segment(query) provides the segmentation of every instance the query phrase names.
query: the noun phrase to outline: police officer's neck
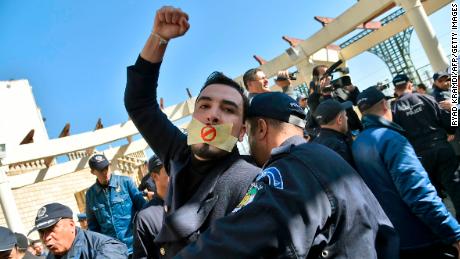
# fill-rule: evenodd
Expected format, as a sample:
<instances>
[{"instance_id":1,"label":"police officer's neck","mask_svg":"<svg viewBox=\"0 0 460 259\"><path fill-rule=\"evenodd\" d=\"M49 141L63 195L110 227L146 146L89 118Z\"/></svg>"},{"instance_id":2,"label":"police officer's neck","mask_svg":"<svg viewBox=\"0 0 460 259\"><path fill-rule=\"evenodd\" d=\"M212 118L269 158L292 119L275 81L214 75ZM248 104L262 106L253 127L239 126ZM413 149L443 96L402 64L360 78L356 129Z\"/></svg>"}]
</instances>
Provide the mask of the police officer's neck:
<instances>
[{"instance_id":1,"label":"police officer's neck","mask_svg":"<svg viewBox=\"0 0 460 259\"><path fill-rule=\"evenodd\" d=\"M304 130L299 127L292 125L288 125L282 128L282 130L276 131L272 130L270 134L270 135L267 136L267 147L270 152L274 148L281 146L287 140L295 136L298 136L303 137L303 131Z\"/></svg>"},{"instance_id":2,"label":"police officer's neck","mask_svg":"<svg viewBox=\"0 0 460 259\"><path fill-rule=\"evenodd\" d=\"M346 135L347 132L345 131L344 133L343 127L342 127L339 125L335 123L333 124L331 124L321 125L321 128L328 129L335 131L342 134Z\"/></svg>"}]
</instances>

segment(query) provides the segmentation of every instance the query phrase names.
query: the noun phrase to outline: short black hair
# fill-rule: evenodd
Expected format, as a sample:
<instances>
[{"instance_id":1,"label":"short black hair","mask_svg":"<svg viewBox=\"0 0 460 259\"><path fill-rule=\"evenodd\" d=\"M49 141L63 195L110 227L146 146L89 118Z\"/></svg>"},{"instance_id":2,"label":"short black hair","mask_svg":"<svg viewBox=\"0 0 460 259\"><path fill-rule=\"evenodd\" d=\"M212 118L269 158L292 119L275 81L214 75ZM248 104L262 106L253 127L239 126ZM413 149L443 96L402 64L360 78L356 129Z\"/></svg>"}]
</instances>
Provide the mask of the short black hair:
<instances>
[{"instance_id":1,"label":"short black hair","mask_svg":"<svg viewBox=\"0 0 460 259\"><path fill-rule=\"evenodd\" d=\"M252 81L256 79L256 76L257 72L263 71L261 69L257 68L253 68L246 71L243 76L243 82L246 89L248 88L248 85L247 85L249 81Z\"/></svg>"},{"instance_id":2,"label":"short black hair","mask_svg":"<svg viewBox=\"0 0 460 259\"><path fill-rule=\"evenodd\" d=\"M417 88L424 89L426 92L427 88L426 85L422 83L421 83L417 85Z\"/></svg>"},{"instance_id":3,"label":"short black hair","mask_svg":"<svg viewBox=\"0 0 460 259\"><path fill-rule=\"evenodd\" d=\"M243 88L237 82L223 74L222 72L214 71L209 75L199 93L200 96L202 92L207 86L208 86L212 84L221 84L226 85L238 91L238 92L241 96L243 101L243 122L246 120L249 107L249 100L247 96L246 96Z\"/></svg>"}]
</instances>

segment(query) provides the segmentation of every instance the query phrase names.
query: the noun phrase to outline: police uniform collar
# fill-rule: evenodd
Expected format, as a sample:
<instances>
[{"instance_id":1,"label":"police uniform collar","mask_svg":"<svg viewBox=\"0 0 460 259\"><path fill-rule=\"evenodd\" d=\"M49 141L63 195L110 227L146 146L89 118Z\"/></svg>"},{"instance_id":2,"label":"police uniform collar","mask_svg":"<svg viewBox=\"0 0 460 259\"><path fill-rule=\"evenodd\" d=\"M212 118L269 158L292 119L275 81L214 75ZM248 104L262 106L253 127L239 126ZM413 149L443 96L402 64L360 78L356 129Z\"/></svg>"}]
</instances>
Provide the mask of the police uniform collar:
<instances>
[{"instance_id":1,"label":"police uniform collar","mask_svg":"<svg viewBox=\"0 0 460 259\"><path fill-rule=\"evenodd\" d=\"M405 96L410 95L420 95L420 94L415 92L415 93L404 92L397 98L399 99Z\"/></svg>"},{"instance_id":2,"label":"police uniform collar","mask_svg":"<svg viewBox=\"0 0 460 259\"><path fill-rule=\"evenodd\" d=\"M329 128L321 128L320 131L320 135L321 133L333 135L335 136L346 137L347 135L343 133L333 129Z\"/></svg>"},{"instance_id":3,"label":"police uniform collar","mask_svg":"<svg viewBox=\"0 0 460 259\"><path fill-rule=\"evenodd\" d=\"M368 114L370 115L365 115L362 120L363 125L364 129L373 128L379 128L384 127L389 128L398 132L403 135L405 135L405 130L397 124L393 122L387 120L380 116L372 115Z\"/></svg>"},{"instance_id":4,"label":"police uniform collar","mask_svg":"<svg viewBox=\"0 0 460 259\"><path fill-rule=\"evenodd\" d=\"M303 137L299 136L292 136L284 141L279 147L273 148L271 152L271 156L274 156L285 153L290 153L291 147L299 145L307 142L305 140Z\"/></svg>"}]
</instances>

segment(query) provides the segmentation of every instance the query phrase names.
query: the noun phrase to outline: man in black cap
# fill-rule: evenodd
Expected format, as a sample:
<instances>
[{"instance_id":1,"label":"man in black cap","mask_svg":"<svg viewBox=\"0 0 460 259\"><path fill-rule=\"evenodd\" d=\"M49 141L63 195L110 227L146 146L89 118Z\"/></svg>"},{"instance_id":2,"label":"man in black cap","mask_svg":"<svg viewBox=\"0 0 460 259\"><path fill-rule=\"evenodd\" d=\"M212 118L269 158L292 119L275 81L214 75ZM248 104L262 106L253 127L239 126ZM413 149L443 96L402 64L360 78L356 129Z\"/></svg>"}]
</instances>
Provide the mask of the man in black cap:
<instances>
[{"instance_id":1,"label":"man in black cap","mask_svg":"<svg viewBox=\"0 0 460 259\"><path fill-rule=\"evenodd\" d=\"M376 197L392 222L400 236L401 252L401 258L458 258L454 255L459 248L460 240L460 225L448 211L437 194L415 152L408 140L404 137L405 131L397 124L392 122L393 117L390 106L383 93L374 87L370 87L362 92L358 97L358 106L363 115L363 120L364 129L353 143L352 150L357 170ZM406 93L399 98L406 99Z\"/></svg>"},{"instance_id":2,"label":"man in black cap","mask_svg":"<svg viewBox=\"0 0 460 259\"><path fill-rule=\"evenodd\" d=\"M417 93L412 93L412 83L406 75L402 74L396 76L393 80L396 94L400 97L393 103L393 121L401 126L405 131L405 135L414 148L428 174L432 182L439 192L444 189L451 198L456 210L460 212L460 179L456 171L458 167L458 160L454 150L447 140L447 134L451 134L455 133L456 127L450 126L450 113L440 107L440 105L430 96ZM456 219L460 219L458 215Z\"/></svg>"},{"instance_id":3,"label":"man in black cap","mask_svg":"<svg viewBox=\"0 0 460 259\"><path fill-rule=\"evenodd\" d=\"M147 165L147 172L141 181L138 188L141 192L142 190L145 197L146 195L150 201L155 194L156 190L156 188L155 183L153 179L153 175L152 175L155 169L161 168L163 164L159 158L155 155L154 155L148 160Z\"/></svg>"},{"instance_id":4,"label":"man in black cap","mask_svg":"<svg viewBox=\"0 0 460 259\"><path fill-rule=\"evenodd\" d=\"M40 208L35 219L35 226L30 232L37 230L41 239L50 251L47 257L51 259L56 258L105 258L109 259L120 258L128 258L126 245L117 240L101 234L81 229L75 226L72 210L68 207L59 203L50 203Z\"/></svg>"},{"instance_id":5,"label":"man in black cap","mask_svg":"<svg viewBox=\"0 0 460 259\"><path fill-rule=\"evenodd\" d=\"M348 129L348 119L346 111L354 105L349 101L341 103L333 99L329 99L319 104L314 115L316 120L320 126L320 129L317 137L313 141L313 142L327 146L336 152L354 168L353 156L352 158L351 149L352 139Z\"/></svg>"},{"instance_id":6,"label":"man in black cap","mask_svg":"<svg viewBox=\"0 0 460 259\"><path fill-rule=\"evenodd\" d=\"M154 154L149 160L149 171L156 187L156 191L154 196L140 212L136 216L134 223L134 237L133 258L156 258L160 257L158 246L154 242L154 240L160 231L162 224L164 212L164 200L167 194L167 190L169 182L169 177L161 160Z\"/></svg>"},{"instance_id":7,"label":"man in black cap","mask_svg":"<svg viewBox=\"0 0 460 259\"><path fill-rule=\"evenodd\" d=\"M441 102L445 101L449 101L451 99L450 92L450 87L451 83L450 78L451 80L451 76L448 72L444 71L442 71L433 74L433 90L432 95L438 103Z\"/></svg>"},{"instance_id":8,"label":"man in black cap","mask_svg":"<svg viewBox=\"0 0 460 259\"><path fill-rule=\"evenodd\" d=\"M202 234L196 243L190 245L180 252L178 258L368 258L397 258L398 239L390 222L375 198L357 173L333 151L321 145L315 144L306 144L302 137L305 114L295 100L282 93L262 93L254 97L251 103L248 122L251 153L258 165L264 165L264 169L258 176L243 199L232 214L214 222L206 232Z\"/></svg>"},{"instance_id":9,"label":"man in black cap","mask_svg":"<svg viewBox=\"0 0 460 259\"><path fill-rule=\"evenodd\" d=\"M131 177L112 174L109 167L109 162L105 156L101 154L96 154L90 158L89 165L91 169L91 173L97 177L96 183L91 186L86 193L86 212L88 224L88 229L100 233L110 236L119 240L126 244L128 248L128 253L132 255L133 237L133 219L135 215L146 203L141 192L136 187Z\"/></svg>"},{"instance_id":10,"label":"man in black cap","mask_svg":"<svg viewBox=\"0 0 460 259\"><path fill-rule=\"evenodd\" d=\"M0 226L0 259L20 259L19 254L16 235L9 229L5 227Z\"/></svg>"},{"instance_id":11,"label":"man in black cap","mask_svg":"<svg viewBox=\"0 0 460 259\"><path fill-rule=\"evenodd\" d=\"M80 225L80 228L87 230L88 228L87 216L86 213L80 213L78 214L77 215L77 219Z\"/></svg>"},{"instance_id":12,"label":"man in black cap","mask_svg":"<svg viewBox=\"0 0 460 259\"><path fill-rule=\"evenodd\" d=\"M33 254L27 250L29 246L29 242L28 238L24 235L20 233L15 233L15 234L17 241L17 251L19 255L18 259L19 258L22 259L41 258L46 258L44 257L40 257Z\"/></svg>"},{"instance_id":13,"label":"man in black cap","mask_svg":"<svg viewBox=\"0 0 460 259\"><path fill-rule=\"evenodd\" d=\"M14 233L9 229L5 227L0 226L0 259L23 259L38 258L42 258L32 254L27 250L28 246L28 241L27 237L22 234L18 233Z\"/></svg>"}]
</instances>

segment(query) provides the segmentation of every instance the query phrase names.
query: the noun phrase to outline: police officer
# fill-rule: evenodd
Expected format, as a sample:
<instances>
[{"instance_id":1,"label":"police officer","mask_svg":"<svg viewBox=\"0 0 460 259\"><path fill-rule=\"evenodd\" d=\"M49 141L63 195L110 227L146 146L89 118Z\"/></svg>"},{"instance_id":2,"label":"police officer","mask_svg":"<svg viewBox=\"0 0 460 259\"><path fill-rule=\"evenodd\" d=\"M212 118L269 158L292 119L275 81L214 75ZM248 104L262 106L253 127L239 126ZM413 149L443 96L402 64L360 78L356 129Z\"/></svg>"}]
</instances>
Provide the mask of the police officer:
<instances>
[{"instance_id":1,"label":"police officer","mask_svg":"<svg viewBox=\"0 0 460 259\"><path fill-rule=\"evenodd\" d=\"M149 173L154 182L156 189L155 195L153 197L146 205L136 216L134 222L134 235L133 258L157 258L160 256L159 252L159 248L155 245L154 240L158 234L162 226L164 211L164 200L166 196L169 182L169 177L161 160L154 154L149 160Z\"/></svg>"},{"instance_id":2,"label":"police officer","mask_svg":"<svg viewBox=\"0 0 460 259\"><path fill-rule=\"evenodd\" d=\"M0 259L19 259L19 248L17 244L17 239L14 233L9 229L5 227L0 226Z\"/></svg>"},{"instance_id":3,"label":"police officer","mask_svg":"<svg viewBox=\"0 0 460 259\"><path fill-rule=\"evenodd\" d=\"M444 189L451 198L456 210L460 212L460 182L456 172L458 165L458 160L452 147L447 140L447 133L451 134L455 132L456 128L450 126L450 113L440 107L438 103L430 96L417 93L412 93L413 87L411 80L404 74L399 74L392 80L395 87L395 92L399 97L393 104L392 112L394 122L398 124L406 131L406 135L408 139L429 175L430 179L439 192Z\"/></svg>"},{"instance_id":4,"label":"police officer","mask_svg":"<svg viewBox=\"0 0 460 259\"><path fill-rule=\"evenodd\" d=\"M68 207L59 203L50 203L40 208L35 219L35 226L30 232L37 230L41 239L50 251L46 258L52 259L57 258L69 258L67 259L80 258L86 259L95 258L104 258L109 259L124 258L128 258L127 248L126 245L115 239L95 232L81 229L75 226L73 219L73 211Z\"/></svg>"},{"instance_id":5,"label":"police officer","mask_svg":"<svg viewBox=\"0 0 460 259\"><path fill-rule=\"evenodd\" d=\"M86 191L86 211L88 227L89 230L110 236L123 242L127 245L129 254L132 254L133 246L133 219L135 214L147 203L142 194L136 187L132 179L128 176L116 175L112 173L107 158L101 154L94 154L88 162L91 169L91 173L97 177L96 182Z\"/></svg>"},{"instance_id":6,"label":"police officer","mask_svg":"<svg viewBox=\"0 0 460 259\"><path fill-rule=\"evenodd\" d=\"M448 72L444 71L440 71L433 74L433 90L432 95L438 103L439 102L445 101L450 99L450 79L451 75Z\"/></svg>"},{"instance_id":7,"label":"police officer","mask_svg":"<svg viewBox=\"0 0 460 259\"><path fill-rule=\"evenodd\" d=\"M29 246L29 242L28 238L24 235L20 233L15 233L15 234L17 241L17 250L19 254L19 258L21 259L25 259L42 258L33 254L27 250Z\"/></svg>"},{"instance_id":8,"label":"police officer","mask_svg":"<svg viewBox=\"0 0 460 259\"><path fill-rule=\"evenodd\" d=\"M348 128L348 119L346 110L354 105L349 101L341 103L332 99L324 101L317 107L315 114L315 119L319 124L321 128L320 128L318 136L312 142L327 146L336 152L354 168L354 164L353 157L351 152L352 138Z\"/></svg>"},{"instance_id":9,"label":"police officer","mask_svg":"<svg viewBox=\"0 0 460 259\"><path fill-rule=\"evenodd\" d=\"M249 113L248 126L251 152L258 165L266 165L232 215L217 220L197 241L180 252L178 258L348 258L398 258L398 238L389 220L373 195L361 178L350 166L333 151L321 145L315 144L306 144L302 137L305 114L295 100L282 93L274 92L256 95L252 100Z\"/></svg>"}]
</instances>

